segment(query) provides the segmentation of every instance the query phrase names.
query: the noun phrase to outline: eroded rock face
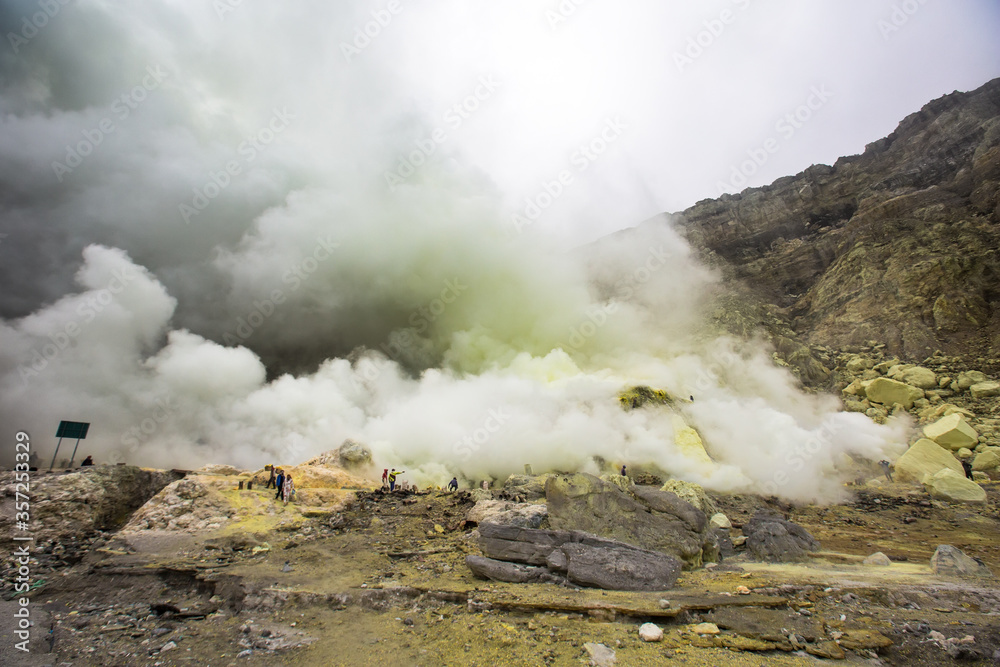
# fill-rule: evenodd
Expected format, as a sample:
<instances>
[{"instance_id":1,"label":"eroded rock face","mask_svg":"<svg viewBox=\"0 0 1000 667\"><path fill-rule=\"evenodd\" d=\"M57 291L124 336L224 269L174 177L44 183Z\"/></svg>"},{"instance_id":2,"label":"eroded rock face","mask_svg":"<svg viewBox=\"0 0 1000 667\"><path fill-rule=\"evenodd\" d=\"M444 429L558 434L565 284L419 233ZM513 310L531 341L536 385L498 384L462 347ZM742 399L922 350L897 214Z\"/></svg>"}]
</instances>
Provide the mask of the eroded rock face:
<instances>
[{"instance_id":1,"label":"eroded rock face","mask_svg":"<svg viewBox=\"0 0 1000 667\"><path fill-rule=\"evenodd\" d=\"M779 342L791 328L807 343L843 348L874 339L887 343L889 353L920 360L937 348L952 354L966 354L973 344L981 344L989 356L1000 357L1000 314L995 307L995 286L1000 280L1000 195L1000 129L1000 79L971 92L945 95L902 120L892 134L867 146L863 154L840 158L833 166L817 165L764 186L698 203L674 217L675 224L708 261L751 287L753 295L777 309L777 324L766 325L778 351L791 363ZM805 380L809 364L796 363Z\"/></svg>"},{"instance_id":2,"label":"eroded rock face","mask_svg":"<svg viewBox=\"0 0 1000 667\"><path fill-rule=\"evenodd\" d=\"M550 526L555 529L583 531L611 539L670 554L682 560L689 567L698 567L706 560L714 560L718 557L715 533L708 529L706 515L675 495L665 492L636 486L633 496L614 485L586 473L577 474L552 476L546 483L546 496Z\"/></svg>"},{"instance_id":3,"label":"eroded rock face","mask_svg":"<svg viewBox=\"0 0 1000 667\"><path fill-rule=\"evenodd\" d=\"M82 535L95 530L110 530L119 528L127 522L132 514L165 487L179 478L181 473L145 469L134 466L118 465L87 467L67 474L33 474L31 482L32 518L36 536L48 538ZM4 473L0 478L6 495L14 496L13 473ZM14 519L14 512L4 512L0 518L0 528L5 534L14 533L6 525Z\"/></svg>"}]
</instances>

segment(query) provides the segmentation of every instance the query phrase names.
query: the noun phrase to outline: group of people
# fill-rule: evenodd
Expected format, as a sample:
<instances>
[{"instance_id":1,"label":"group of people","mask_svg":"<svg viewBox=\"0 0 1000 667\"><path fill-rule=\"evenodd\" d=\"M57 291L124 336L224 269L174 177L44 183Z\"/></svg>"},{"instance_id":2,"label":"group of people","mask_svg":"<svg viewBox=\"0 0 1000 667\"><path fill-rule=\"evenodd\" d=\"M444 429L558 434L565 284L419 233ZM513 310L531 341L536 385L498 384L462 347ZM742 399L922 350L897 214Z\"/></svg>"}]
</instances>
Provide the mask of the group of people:
<instances>
[{"instance_id":1,"label":"group of people","mask_svg":"<svg viewBox=\"0 0 1000 667\"><path fill-rule=\"evenodd\" d=\"M394 468L391 469L383 469L382 478L381 477L383 491L387 490L390 492L395 492L397 477L406 471L398 471ZM459 483L458 483L457 476L452 478L448 485L448 491L457 491Z\"/></svg>"},{"instance_id":2,"label":"group of people","mask_svg":"<svg viewBox=\"0 0 1000 667\"><path fill-rule=\"evenodd\" d=\"M282 499L286 505L295 493L294 483L291 473L287 473L282 469L272 465L267 466L270 470L270 475L267 484L265 488L275 488L277 491L275 496L275 500Z\"/></svg>"}]
</instances>

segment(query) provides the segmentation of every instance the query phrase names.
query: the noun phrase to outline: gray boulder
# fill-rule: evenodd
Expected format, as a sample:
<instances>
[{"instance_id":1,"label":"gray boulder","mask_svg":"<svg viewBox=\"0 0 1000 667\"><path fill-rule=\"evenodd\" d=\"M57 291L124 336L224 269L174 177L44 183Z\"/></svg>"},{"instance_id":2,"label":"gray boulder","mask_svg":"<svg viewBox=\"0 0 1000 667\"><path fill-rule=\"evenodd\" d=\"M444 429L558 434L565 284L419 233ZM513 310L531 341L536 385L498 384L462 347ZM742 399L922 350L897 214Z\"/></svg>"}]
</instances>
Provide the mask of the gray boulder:
<instances>
[{"instance_id":1,"label":"gray boulder","mask_svg":"<svg viewBox=\"0 0 1000 667\"><path fill-rule=\"evenodd\" d=\"M665 590L673 587L682 569L680 561L662 553L631 548L626 545L619 545L612 547L598 547L577 543L569 543L559 548L567 560L567 576L570 581L579 585L610 590L627 590L632 591Z\"/></svg>"},{"instance_id":2,"label":"gray boulder","mask_svg":"<svg viewBox=\"0 0 1000 667\"><path fill-rule=\"evenodd\" d=\"M585 472L567 475L554 475L546 482L546 499L549 515L549 525L555 529L581 531L651 550L664 552L682 560L688 568L698 567L706 560L716 559L718 551L714 533L707 528L707 519L704 514L673 494L636 486L632 495L613 485Z\"/></svg>"},{"instance_id":3,"label":"gray boulder","mask_svg":"<svg viewBox=\"0 0 1000 667\"><path fill-rule=\"evenodd\" d=\"M746 548L752 557L766 562L787 562L803 560L807 552L819 550L819 542L799 525L763 510L758 510L747 524L743 528L743 533L747 537Z\"/></svg>"},{"instance_id":4,"label":"gray boulder","mask_svg":"<svg viewBox=\"0 0 1000 667\"><path fill-rule=\"evenodd\" d=\"M541 499L545 497L545 483L552 474L532 475L513 474L509 476L504 483L499 495L507 499L516 499L523 502Z\"/></svg>"},{"instance_id":5,"label":"gray boulder","mask_svg":"<svg viewBox=\"0 0 1000 667\"><path fill-rule=\"evenodd\" d=\"M479 546L487 558L467 560L469 567L477 576L506 581L532 581L557 580L561 576L578 585L614 590L665 590L673 586L682 569L682 563L672 556L578 531L537 530L492 524L482 524L479 528L480 533ZM508 568L495 564L501 561L508 561L536 567L532 568Z\"/></svg>"},{"instance_id":6,"label":"gray boulder","mask_svg":"<svg viewBox=\"0 0 1000 667\"><path fill-rule=\"evenodd\" d=\"M992 577L992 572L983 562L967 555L952 545L939 545L932 556L930 563L934 573L946 575L966 577Z\"/></svg>"},{"instance_id":7,"label":"gray boulder","mask_svg":"<svg viewBox=\"0 0 1000 667\"><path fill-rule=\"evenodd\" d=\"M372 464L372 454L370 449L364 444L349 439L345 439L341 446L335 450L337 461L341 466L347 469L351 469L369 466Z\"/></svg>"},{"instance_id":8,"label":"gray boulder","mask_svg":"<svg viewBox=\"0 0 1000 667\"><path fill-rule=\"evenodd\" d=\"M479 500L469 511L466 516L466 520L479 524L488 523L517 526L524 528L539 528L547 516L547 507L543 504L516 503L499 500Z\"/></svg>"}]
</instances>

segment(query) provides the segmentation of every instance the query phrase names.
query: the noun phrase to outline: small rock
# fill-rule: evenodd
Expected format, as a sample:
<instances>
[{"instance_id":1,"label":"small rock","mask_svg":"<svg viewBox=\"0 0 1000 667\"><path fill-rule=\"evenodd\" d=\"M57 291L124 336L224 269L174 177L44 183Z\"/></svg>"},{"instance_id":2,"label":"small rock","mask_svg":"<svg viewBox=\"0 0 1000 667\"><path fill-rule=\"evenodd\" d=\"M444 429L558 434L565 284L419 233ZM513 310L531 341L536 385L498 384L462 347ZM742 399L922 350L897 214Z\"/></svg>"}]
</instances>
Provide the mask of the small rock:
<instances>
[{"instance_id":1,"label":"small rock","mask_svg":"<svg viewBox=\"0 0 1000 667\"><path fill-rule=\"evenodd\" d=\"M695 633L701 635L716 635L720 633L718 626L714 623L710 623L706 622L697 624L690 627L690 630Z\"/></svg>"},{"instance_id":2,"label":"small rock","mask_svg":"<svg viewBox=\"0 0 1000 667\"><path fill-rule=\"evenodd\" d=\"M639 629L639 636L642 641L647 642L658 642L663 640L663 632L661 628L652 623L644 623Z\"/></svg>"},{"instance_id":3,"label":"small rock","mask_svg":"<svg viewBox=\"0 0 1000 667\"><path fill-rule=\"evenodd\" d=\"M806 652L814 656L827 659L842 660L846 658L844 650L834 641L821 641L814 644L806 646Z\"/></svg>"},{"instance_id":4,"label":"small rock","mask_svg":"<svg viewBox=\"0 0 1000 667\"><path fill-rule=\"evenodd\" d=\"M749 588L741 585L742 586L738 586L736 590L739 595L749 595L751 592Z\"/></svg>"},{"instance_id":5,"label":"small rock","mask_svg":"<svg viewBox=\"0 0 1000 667\"><path fill-rule=\"evenodd\" d=\"M886 567L891 566L891 561L883 552L875 552L864 559L863 564L871 566Z\"/></svg>"},{"instance_id":6,"label":"small rock","mask_svg":"<svg viewBox=\"0 0 1000 667\"><path fill-rule=\"evenodd\" d=\"M719 528L728 529L732 529L732 524L729 518L725 514L720 512L713 515L710 520L711 525Z\"/></svg>"},{"instance_id":7,"label":"small rock","mask_svg":"<svg viewBox=\"0 0 1000 667\"><path fill-rule=\"evenodd\" d=\"M252 650L248 649L246 649L237 654L237 658L249 658L252 654Z\"/></svg>"},{"instance_id":8,"label":"small rock","mask_svg":"<svg viewBox=\"0 0 1000 667\"><path fill-rule=\"evenodd\" d=\"M616 652L601 643L584 643L584 649L590 657L590 663L591 667L611 667L616 664Z\"/></svg>"},{"instance_id":9,"label":"small rock","mask_svg":"<svg viewBox=\"0 0 1000 667\"><path fill-rule=\"evenodd\" d=\"M669 600L665 599L661 599L660 601L659 599L659 607L662 609L667 609L671 607L671 603Z\"/></svg>"},{"instance_id":10,"label":"small rock","mask_svg":"<svg viewBox=\"0 0 1000 667\"><path fill-rule=\"evenodd\" d=\"M172 640L161 647L160 653L166 652L177 648L177 644Z\"/></svg>"}]
</instances>

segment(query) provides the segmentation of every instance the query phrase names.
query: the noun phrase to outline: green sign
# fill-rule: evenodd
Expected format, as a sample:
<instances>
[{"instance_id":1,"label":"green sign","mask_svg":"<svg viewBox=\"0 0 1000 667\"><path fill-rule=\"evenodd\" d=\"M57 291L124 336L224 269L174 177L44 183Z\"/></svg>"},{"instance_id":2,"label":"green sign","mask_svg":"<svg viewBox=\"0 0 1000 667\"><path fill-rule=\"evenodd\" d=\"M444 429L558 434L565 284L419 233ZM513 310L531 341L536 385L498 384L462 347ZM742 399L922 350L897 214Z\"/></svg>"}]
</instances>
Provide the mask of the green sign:
<instances>
[{"instance_id":1,"label":"green sign","mask_svg":"<svg viewBox=\"0 0 1000 667\"><path fill-rule=\"evenodd\" d=\"M56 437L60 438L85 439L90 425L90 423L67 421L61 421L57 431Z\"/></svg>"}]
</instances>

